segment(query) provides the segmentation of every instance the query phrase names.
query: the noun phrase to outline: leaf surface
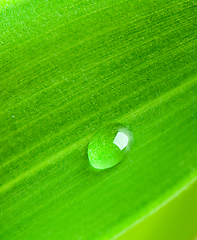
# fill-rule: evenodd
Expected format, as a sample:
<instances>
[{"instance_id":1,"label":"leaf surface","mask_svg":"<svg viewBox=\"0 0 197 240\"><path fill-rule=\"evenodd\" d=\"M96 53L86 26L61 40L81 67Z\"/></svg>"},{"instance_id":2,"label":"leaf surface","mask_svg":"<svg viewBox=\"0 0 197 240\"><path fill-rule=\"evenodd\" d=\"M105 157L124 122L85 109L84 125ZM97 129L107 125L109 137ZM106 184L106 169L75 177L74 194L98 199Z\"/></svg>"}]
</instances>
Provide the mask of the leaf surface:
<instances>
[{"instance_id":1,"label":"leaf surface","mask_svg":"<svg viewBox=\"0 0 197 240\"><path fill-rule=\"evenodd\" d=\"M189 182L197 177L197 133L197 31L196 27L197 17L196 4L192 1L98 1L41 1L20 1L1 10L0 27L0 74L1 108L0 193L0 239L85 239L109 239L148 213L167 199ZM130 152L121 163L110 169L101 171L93 169L89 163L87 153L88 144L97 129L111 122L117 122L127 127L133 132L134 143Z\"/></svg>"}]
</instances>

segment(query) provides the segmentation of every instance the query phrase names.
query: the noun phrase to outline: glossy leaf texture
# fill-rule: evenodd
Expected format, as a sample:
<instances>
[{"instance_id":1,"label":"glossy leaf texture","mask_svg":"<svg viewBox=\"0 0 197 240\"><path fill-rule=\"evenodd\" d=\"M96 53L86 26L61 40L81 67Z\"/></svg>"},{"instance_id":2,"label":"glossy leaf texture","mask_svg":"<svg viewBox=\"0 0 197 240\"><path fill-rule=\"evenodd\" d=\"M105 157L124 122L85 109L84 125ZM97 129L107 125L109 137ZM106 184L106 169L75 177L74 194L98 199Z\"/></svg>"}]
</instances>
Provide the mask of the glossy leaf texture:
<instances>
[{"instance_id":1,"label":"glossy leaf texture","mask_svg":"<svg viewBox=\"0 0 197 240\"><path fill-rule=\"evenodd\" d=\"M99 239L110 239L154 209L197 176L197 38L197 10L195 1L157 1L153 0L129 1L89 1L36 0L12 2L6 6L1 4L0 21L0 76L1 106L0 129L1 133L0 146L0 239L5 240L82 239L86 240ZM112 168L105 170L94 170L88 161L87 148L89 143L97 130L111 122L119 123L132 131L134 138L132 149L124 160Z\"/></svg>"}]
</instances>

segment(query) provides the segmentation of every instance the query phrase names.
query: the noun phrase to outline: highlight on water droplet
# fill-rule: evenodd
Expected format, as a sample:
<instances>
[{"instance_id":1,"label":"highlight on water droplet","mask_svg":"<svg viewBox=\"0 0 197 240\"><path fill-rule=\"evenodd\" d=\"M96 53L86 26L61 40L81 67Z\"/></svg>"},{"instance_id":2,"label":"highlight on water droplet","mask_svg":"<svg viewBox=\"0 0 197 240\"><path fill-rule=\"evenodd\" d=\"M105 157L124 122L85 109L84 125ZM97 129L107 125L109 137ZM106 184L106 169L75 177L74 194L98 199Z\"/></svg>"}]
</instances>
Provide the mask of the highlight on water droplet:
<instances>
[{"instance_id":1,"label":"highlight on water droplet","mask_svg":"<svg viewBox=\"0 0 197 240\"><path fill-rule=\"evenodd\" d=\"M132 132L128 129L119 125L120 124L109 124L111 125L107 125L96 132L96 133L93 137L88 146L88 156L90 163L94 168L101 169L111 168L112 167L119 163L126 155L130 149L133 141L133 136Z\"/></svg>"}]
</instances>

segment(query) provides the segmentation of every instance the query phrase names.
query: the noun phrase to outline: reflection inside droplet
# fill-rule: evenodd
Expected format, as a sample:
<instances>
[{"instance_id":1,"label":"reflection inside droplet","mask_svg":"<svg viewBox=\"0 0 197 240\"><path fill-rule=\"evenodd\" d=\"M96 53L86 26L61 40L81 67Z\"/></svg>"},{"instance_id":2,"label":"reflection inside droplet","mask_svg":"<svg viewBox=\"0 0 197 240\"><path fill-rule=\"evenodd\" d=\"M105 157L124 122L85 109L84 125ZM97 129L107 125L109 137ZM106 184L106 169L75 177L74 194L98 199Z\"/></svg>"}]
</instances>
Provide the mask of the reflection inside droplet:
<instances>
[{"instance_id":1,"label":"reflection inside droplet","mask_svg":"<svg viewBox=\"0 0 197 240\"><path fill-rule=\"evenodd\" d=\"M129 140L128 137L128 136L121 132L118 132L113 142L115 144L120 148L120 150L124 149L127 145Z\"/></svg>"}]
</instances>

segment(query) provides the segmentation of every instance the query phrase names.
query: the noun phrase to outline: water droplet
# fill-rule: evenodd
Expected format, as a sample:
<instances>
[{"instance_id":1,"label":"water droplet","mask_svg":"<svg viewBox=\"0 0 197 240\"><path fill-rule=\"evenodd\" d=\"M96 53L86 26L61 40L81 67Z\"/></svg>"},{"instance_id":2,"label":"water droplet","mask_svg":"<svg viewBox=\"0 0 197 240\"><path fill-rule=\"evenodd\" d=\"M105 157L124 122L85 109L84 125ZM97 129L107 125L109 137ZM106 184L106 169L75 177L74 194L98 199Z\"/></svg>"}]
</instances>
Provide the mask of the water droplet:
<instances>
[{"instance_id":1,"label":"water droplet","mask_svg":"<svg viewBox=\"0 0 197 240\"><path fill-rule=\"evenodd\" d=\"M131 146L133 141L133 135L131 131L126 128L121 126L117 124L111 124L113 125L108 125L100 129L93 137L88 146L88 157L91 164L94 168L101 169L111 168L112 167L121 161L126 155L130 149Z\"/></svg>"}]
</instances>

